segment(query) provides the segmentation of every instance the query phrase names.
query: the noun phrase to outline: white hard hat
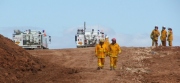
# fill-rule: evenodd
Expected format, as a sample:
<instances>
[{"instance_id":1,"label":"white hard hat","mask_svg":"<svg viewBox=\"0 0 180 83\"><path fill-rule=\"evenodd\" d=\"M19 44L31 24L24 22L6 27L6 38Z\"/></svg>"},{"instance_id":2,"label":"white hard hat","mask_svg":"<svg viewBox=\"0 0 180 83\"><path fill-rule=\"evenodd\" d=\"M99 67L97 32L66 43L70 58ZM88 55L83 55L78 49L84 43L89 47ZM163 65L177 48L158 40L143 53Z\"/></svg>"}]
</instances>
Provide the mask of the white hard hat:
<instances>
[{"instance_id":1,"label":"white hard hat","mask_svg":"<svg viewBox=\"0 0 180 83\"><path fill-rule=\"evenodd\" d=\"M104 39L100 39L100 42L104 42Z\"/></svg>"},{"instance_id":2,"label":"white hard hat","mask_svg":"<svg viewBox=\"0 0 180 83\"><path fill-rule=\"evenodd\" d=\"M107 35L106 38L109 38Z\"/></svg>"},{"instance_id":3,"label":"white hard hat","mask_svg":"<svg viewBox=\"0 0 180 83\"><path fill-rule=\"evenodd\" d=\"M166 29L166 27L164 26L161 27L164 29Z\"/></svg>"}]
</instances>

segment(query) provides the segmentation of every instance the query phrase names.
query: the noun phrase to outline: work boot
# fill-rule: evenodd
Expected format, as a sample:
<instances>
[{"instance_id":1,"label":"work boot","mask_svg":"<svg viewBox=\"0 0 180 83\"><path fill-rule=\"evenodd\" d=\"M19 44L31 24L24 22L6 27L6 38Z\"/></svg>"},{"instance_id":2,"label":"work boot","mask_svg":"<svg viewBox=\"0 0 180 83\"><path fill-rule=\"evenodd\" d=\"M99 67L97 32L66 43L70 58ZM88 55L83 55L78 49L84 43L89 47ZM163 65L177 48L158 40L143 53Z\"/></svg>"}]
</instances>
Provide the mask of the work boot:
<instances>
[{"instance_id":1,"label":"work boot","mask_svg":"<svg viewBox=\"0 0 180 83\"><path fill-rule=\"evenodd\" d=\"M100 70L102 68L98 67L97 70Z\"/></svg>"},{"instance_id":2,"label":"work boot","mask_svg":"<svg viewBox=\"0 0 180 83\"><path fill-rule=\"evenodd\" d=\"M110 70L113 70L113 67L110 67Z\"/></svg>"},{"instance_id":3,"label":"work boot","mask_svg":"<svg viewBox=\"0 0 180 83\"><path fill-rule=\"evenodd\" d=\"M99 68L102 69L103 69L103 67Z\"/></svg>"}]
</instances>

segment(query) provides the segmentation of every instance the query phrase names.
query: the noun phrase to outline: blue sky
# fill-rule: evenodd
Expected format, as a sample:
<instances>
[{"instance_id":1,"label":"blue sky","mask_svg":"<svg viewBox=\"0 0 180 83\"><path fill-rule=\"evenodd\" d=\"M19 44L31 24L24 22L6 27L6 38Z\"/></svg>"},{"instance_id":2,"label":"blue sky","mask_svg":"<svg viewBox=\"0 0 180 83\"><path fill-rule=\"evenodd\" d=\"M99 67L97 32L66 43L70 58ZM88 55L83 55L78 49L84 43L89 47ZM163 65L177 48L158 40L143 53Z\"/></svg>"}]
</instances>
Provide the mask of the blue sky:
<instances>
[{"instance_id":1,"label":"blue sky","mask_svg":"<svg viewBox=\"0 0 180 83\"><path fill-rule=\"evenodd\" d=\"M87 28L99 28L103 29L109 36L111 38L115 37L121 46L151 46L151 40L149 37L149 35L154 28L155 25L158 25L160 31L162 26L171 27L173 28L174 38L174 42L173 40L174 45L179 46L180 36L180 32L179 34L180 28L180 0L0 0L0 34L1 34L7 37L12 38L12 34L14 29L18 29L22 30L29 29L46 30L47 34L52 35L52 43L48 46L53 49L58 48L74 48L75 46L74 36L77 28L83 28L83 22L86 21Z\"/></svg>"}]
</instances>

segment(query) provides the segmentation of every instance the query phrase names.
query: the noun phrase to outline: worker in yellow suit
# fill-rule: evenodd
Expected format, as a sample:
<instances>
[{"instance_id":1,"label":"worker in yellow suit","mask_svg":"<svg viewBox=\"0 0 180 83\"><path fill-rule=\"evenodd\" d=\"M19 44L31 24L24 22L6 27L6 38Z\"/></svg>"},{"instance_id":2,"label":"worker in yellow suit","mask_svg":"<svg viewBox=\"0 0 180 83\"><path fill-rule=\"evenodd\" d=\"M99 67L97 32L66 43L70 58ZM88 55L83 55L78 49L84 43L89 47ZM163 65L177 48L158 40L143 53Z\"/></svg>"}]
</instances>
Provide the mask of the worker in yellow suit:
<instances>
[{"instance_id":1,"label":"worker in yellow suit","mask_svg":"<svg viewBox=\"0 0 180 83\"><path fill-rule=\"evenodd\" d=\"M166 27L164 25L162 28L161 35L160 39L161 39L162 46L166 46L166 40L167 34Z\"/></svg>"},{"instance_id":2,"label":"worker in yellow suit","mask_svg":"<svg viewBox=\"0 0 180 83\"><path fill-rule=\"evenodd\" d=\"M172 28L168 28L168 36L167 41L169 42L169 46L172 46L173 36Z\"/></svg>"},{"instance_id":3,"label":"worker in yellow suit","mask_svg":"<svg viewBox=\"0 0 180 83\"><path fill-rule=\"evenodd\" d=\"M109 46L109 50L110 62L110 70L116 70L114 69L118 66L116 66L118 56L121 52L121 50L120 46L116 43L116 39L114 38L113 37L112 42Z\"/></svg>"},{"instance_id":4,"label":"worker in yellow suit","mask_svg":"<svg viewBox=\"0 0 180 83\"><path fill-rule=\"evenodd\" d=\"M95 54L98 59L98 66L97 70L103 69L105 60L106 53L108 52L107 46L104 44L104 40L102 38L99 43L99 44L96 45L95 50Z\"/></svg>"},{"instance_id":5,"label":"worker in yellow suit","mask_svg":"<svg viewBox=\"0 0 180 83\"><path fill-rule=\"evenodd\" d=\"M109 48L110 42L109 41L109 37L107 35L105 38L105 42L104 43L107 47L108 50ZM105 55L108 56L108 53Z\"/></svg>"},{"instance_id":6,"label":"worker in yellow suit","mask_svg":"<svg viewBox=\"0 0 180 83\"><path fill-rule=\"evenodd\" d=\"M156 47L158 46L158 40L160 33L158 30L158 26L155 26L155 29L152 31L150 37L151 35L152 42L152 46L154 46L154 42Z\"/></svg>"}]
</instances>

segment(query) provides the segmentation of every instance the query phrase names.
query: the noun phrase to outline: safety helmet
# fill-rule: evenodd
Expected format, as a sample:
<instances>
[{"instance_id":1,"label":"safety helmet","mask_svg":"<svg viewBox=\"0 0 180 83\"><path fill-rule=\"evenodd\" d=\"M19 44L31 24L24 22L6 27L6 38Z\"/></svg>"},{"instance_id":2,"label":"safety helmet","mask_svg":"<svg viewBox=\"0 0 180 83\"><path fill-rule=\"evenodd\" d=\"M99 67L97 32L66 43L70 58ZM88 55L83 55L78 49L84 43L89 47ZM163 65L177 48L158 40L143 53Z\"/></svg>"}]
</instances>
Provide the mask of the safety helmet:
<instances>
[{"instance_id":1,"label":"safety helmet","mask_svg":"<svg viewBox=\"0 0 180 83\"><path fill-rule=\"evenodd\" d=\"M158 30L158 26L156 24L155 29L157 28Z\"/></svg>"},{"instance_id":2,"label":"safety helmet","mask_svg":"<svg viewBox=\"0 0 180 83\"><path fill-rule=\"evenodd\" d=\"M168 30L172 30L172 28L168 28Z\"/></svg>"},{"instance_id":3,"label":"safety helmet","mask_svg":"<svg viewBox=\"0 0 180 83\"><path fill-rule=\"evenodd\" d=\"M104 42L104 39L100 39L100 42Z\"/></svg>"},{"instance_id":4,"label":"safety helmet","mask_svg":"<svg viewBox=\"0 0 180 83\"><path fill-rule=\"evenodd\" d=\"M109 38L107 35L106 38Z\"/></svg>"},{"instance_id":5,"label":"safety helmet","mask_svg":"<svg viewBox=\"0 0 180 83\"><path fill-rule=\"evenodd\" d=\"M166 29L166 27L164 26L161 27L164 29Z\"/></svg>"},{"instance_id":6,"label":"safety helmet","mask_svg":"<svg viewBox=\"0 0 180 83\"><path fill-rule=\"evenodd\" d=\"M112 38L112 41L116 41L116 39L114 38Z\"/></svg>"}]
</instances>

